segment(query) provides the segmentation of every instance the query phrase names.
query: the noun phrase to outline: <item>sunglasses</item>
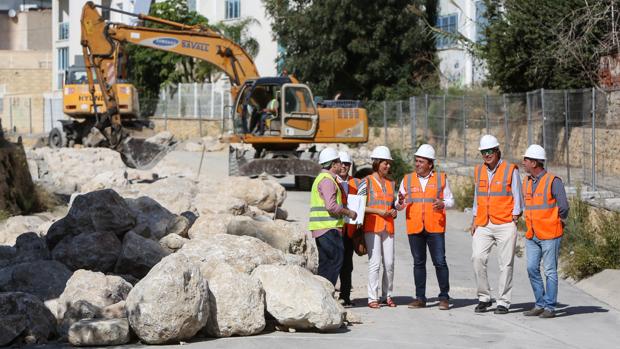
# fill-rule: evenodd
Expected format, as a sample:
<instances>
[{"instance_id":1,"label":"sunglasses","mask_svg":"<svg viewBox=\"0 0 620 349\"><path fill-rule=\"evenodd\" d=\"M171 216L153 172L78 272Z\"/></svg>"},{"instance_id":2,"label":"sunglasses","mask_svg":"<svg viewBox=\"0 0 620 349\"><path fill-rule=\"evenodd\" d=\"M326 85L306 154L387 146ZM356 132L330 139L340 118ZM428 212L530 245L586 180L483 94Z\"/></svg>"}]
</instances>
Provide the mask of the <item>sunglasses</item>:
<instances>
[{"instance_id":1,"label":"sunglasses","mask_svg":"<svg viewBox=\"0 0 620 349\"><path fill-rule=\"evenodd\" d=\"M495 153L496 151L497 153L497 149L495 148L491 149L489 149L481 150L480 152L483 156L487 155L491 155Z\"/></svg>"}]
</instances>

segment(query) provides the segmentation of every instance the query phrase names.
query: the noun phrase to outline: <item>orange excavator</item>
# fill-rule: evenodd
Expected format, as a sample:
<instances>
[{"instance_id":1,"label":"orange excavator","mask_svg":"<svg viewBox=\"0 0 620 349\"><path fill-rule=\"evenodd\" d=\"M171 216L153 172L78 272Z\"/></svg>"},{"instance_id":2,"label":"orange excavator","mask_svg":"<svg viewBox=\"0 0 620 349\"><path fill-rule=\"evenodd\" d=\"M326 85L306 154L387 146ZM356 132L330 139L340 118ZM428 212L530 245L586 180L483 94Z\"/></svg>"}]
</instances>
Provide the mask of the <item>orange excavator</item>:
<instances>
[{"instance_id":1,"label":"orange excavator","mask_svg":"<svg viewBox=\"0 0 620 349\"><path fill-rule=\"evenodd\" d=\"M311 178L320 172L316 160L318 153L314 144L321 143L365 143L368 138L368 120L366 110L354 104L349 106L336 104L317 106L309 87L300 83L292 76L260 77L252 59L241 46L211 29L198 25L188 25L142 14L137 15L114 9L108 9L145 20L165 25L170 28L154 28L106 22L97 10L100 6L88 1L83 8L81 21L83 54L91 93L95 94L95 73L106 108L106 113L102 115L97 127L107 140L110 147L120 152L127 166L141 168L152 166L170 149L169 145L153 144L129 136L121 125L116 91L107 80L110 57L114 57L122 44L131 44L174 53L207 61L222 70L230 79L233 105L231 109L232 131L226 137L230 143L229 170L231 175L255 176L265 173L276 176L294 175L299 187L308 187ZM251 147L238 146L248 143Z\"/></svg>"}]
</instances>

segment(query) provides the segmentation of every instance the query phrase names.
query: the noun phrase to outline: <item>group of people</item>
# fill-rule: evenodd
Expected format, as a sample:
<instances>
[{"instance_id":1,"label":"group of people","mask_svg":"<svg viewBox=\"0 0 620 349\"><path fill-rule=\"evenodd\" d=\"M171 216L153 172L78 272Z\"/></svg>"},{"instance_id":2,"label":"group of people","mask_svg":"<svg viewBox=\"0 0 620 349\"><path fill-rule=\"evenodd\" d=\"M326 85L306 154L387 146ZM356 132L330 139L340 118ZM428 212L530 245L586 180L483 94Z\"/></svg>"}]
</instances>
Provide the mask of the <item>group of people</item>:
<instances>
[{"instance_id":1,"label":"group of people","mask_svg":"<svg viewBox=\"0 0 620 349\"><path fill-rule=\"evenodd\" d=\"M454 199L446 174L435 168L435 150L430 144L422 144L415 153L415 171L404 176L397 189L389 174L393 161L388 147L378 146L371 152L372 174L361 179L350 177L351 159L348 154L329 147L321 151L318 158L323 171L315 179L311 191L309 229L316 241L319 255L318 273L335 285L340 277L340 300L345 305L351 305L351 276L353 268L354 238L356 234L363 234L368 256L368 307L378 310L381 306L396 307L393 297L395 219L399 211L405 211L407 236L414 264L415 297L408 308L426 308L426 270L427 248L434 266L439 288L439 310L450 310L450 286L445 244L446 210L454 205ZM522 167L527 174L522 182L517 165L502 160L499 141L493 135L484 135L480 140L479 149L483 162L474 169L475 189L471 229L472 243L472 262L477 288L478 303L474 312L487 312L493 305L487 273L488 257L493 246L497 246L499 273L495 314L507 314L510 308L514 259L517 237L517 222L523 214L527 225L526 240L527 270L535 300L534 307L524 312L524 316L555 317L558 285L557 265L560 243L569 208L562 180L545 170L546 152L541 146L534 144L528 147L523 157ZM344 216L356 221L357 213L347 208L348 193L366 197L363 225L345 224ZM544 283L540 272L541 262L546 279ZM381 264L384 272L380 276Z\"/></svg>"}]
</instances>

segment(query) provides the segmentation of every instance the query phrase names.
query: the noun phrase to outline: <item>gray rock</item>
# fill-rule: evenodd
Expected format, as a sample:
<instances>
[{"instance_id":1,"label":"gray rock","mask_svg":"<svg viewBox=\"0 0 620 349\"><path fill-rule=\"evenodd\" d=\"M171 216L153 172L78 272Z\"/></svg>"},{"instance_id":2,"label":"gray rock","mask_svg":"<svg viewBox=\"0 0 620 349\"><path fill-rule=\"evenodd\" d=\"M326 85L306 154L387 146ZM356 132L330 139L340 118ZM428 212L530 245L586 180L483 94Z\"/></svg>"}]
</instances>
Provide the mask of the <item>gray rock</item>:
<instances>
[{"instance_id":1,"label":"gray rock","mask_svg":"<svg viewBox=\"0 0 620 349\"><path fill-rule=\"evenodd\" d=\"M248 275L239 272L224 263L210 268L201 268L202 272L206 271L209 282L209 319L205 328L207 335L214 337L227 337L235 335L246 336L260 333L265 328L264 303L264 292L259 282Z\"/></svg>"},{"instance_id":2,"label":"gray rock","mask_svg":"<svg viewBox=\"0 0 620 349\"><path fill-rule=\"evenodd\" d=\"M145 276L153 266L157 264L161 259L167 255L167 252L162 248L158 242L143 237L131 231L124 236L122 245L122 249L116 264L115 269L115 274L129 274L139 279Z\"/></svg>"},{"instance_id":3,"label":"gray rock","mask_svg":"<svg viewBox=\"0 0 620 349\"><path fill-rule=\"evenodd\" d=\"M103 309L101 313L102 317L107 319L122 318L127 318L126 303L124 300L117 303L107 306Z\"/></svg>"},{"instance_id":4,"label":"gray rock","mask_svg":"<svg viewBox=\"0 0 620 349\"><path fill-rule=\"evenodd\" d=\"M72 274L68 268L60 262L52 260L40 260L36 261L16 264L0 269L0 291L5 292L25 292L36 296L43 300L58 298L64 290L67 282Z\"/></svg>"},{"instance_id":5,"label":"gray rock","mask_svg":"<svg viewBox=\"0 0 620 349\"><path fill-rule=\"evenodd\" d=\"M166 257L151 270L130 292L126 300L126 306L131 327L142 341L149 344L159 344L190 339L206 324L209 315L208 284L198 267L192 264L188 258L181 254L176 253Z\"/></svg>"},{"instance_id":6,"label":"gray rock","mask_svg":"<svg viewBox=\"0 0 620 349\"><path fill-rule=\"evenodd\" d=\"M62 337L66 336L69 329L73 324L79 321L86 319L91 319L98 318L102 317L102 309L84 300L79 300L73 303L65 305L65 310L63 313L63 318L59 320L59 331Z\"/></svg>"},{"instance_id":7,"label":"gray rock","mask_svg":"<svg viewBox=\"0 0 620 349\"><path fill-rule=\"evenodd\" d=\"M25 233L17 237L15 246L16 250L16 255L12 262L15 263L28 262L38 260L46 260L51 259L51 255L47 247L45 240L35 233L31 232Z\"/></svg>"},{"instance_id":8,"label":"gray rock","mask_svg":"<svg viewBox=\"0 0 620 349\"><path fill-rule=\"evenodd\" d=\"M2 314L0 325L0 346L6 345L13 341L18 337L23 339L27 344L42 343L46 343L48 339L53 338L56 333L56 320L40 299L30 294L19 292L9 292L5 293L0 293L0 314ZM18 336L10 338L16 331ZM14 322L8 322L12 319Z\"/></svg>"},{"instance_id":9,"label":"gray rock","mask_svg":"<svg viewBox=\"0 0 620 349\"><path fill-rule=\"evenodd\" d=\"M286 259L284 253L255 238L247 236L236 236L224 234L218 234L199 240L190 240L176 253L185 255L195 261L201 262L201 265L206 265L211 266L223 263L228 264L238 271L244 273L249 274L258 266L264 264L286 264Z\"/></svg>"},{"instance_id":10,"label":"gray rock","mask_svg":"<svg viewBox=\"0 0 620 349\"><path fill-rule=\"evenodd\" d=\"M0 269L11 264L13 258L16 256L17 252L16 248L12 246L0 245Z\"/></svg>"},{"instance_id":11,"label":"gray rock","mask_svg":"<svg viewBox=\"0 0 620 349\"><path fill-rule=\"evenodd\" d=\"M148 231L150 236L144 236L155 240L159 240L168 234L168 226L175 220L176 216L162 206L156 201L148 197L143 196L136 199L124 199L136 217L137 225L143 231Z\"/></svg>"},{"instance_id":12,"label":"gray rock","mask_svg":"<svg viewBox=\"0 0 620 349\"><path fill-rule=\"evenodd\" d=\"M214 190L201 191L193 198L193 205L197 210L200 215L209 214L223 214L242 215L248 211L248 204L243 200L220 192L221 187Z\"/></svg>"},{"instance_id":13,"label":"gray rock","mask_svg":"<svg viewBox=\"0 0 620 349\"><path fill-rule=\"evenodd\" d=\"M269 212L275 212L276 208L282 205L286 197L286 191L284 187L274 180L258 178L252 179L245 177L229 177L227 185L225 189L227 194L242 200L248 204L257 207L262 210Z\"/></svg>"},{"instance_id":14,"label":"gray rock","mask_svg":"<svg viewBox=\"0 0 620 349\"><path fill-rule=\"evenodd\" d=\"M260 281L265 291L266 299L266 310L281 324L290 328L301 329L315 328L322 331L333 330L342 326L344 318L344 309L333 297L333 286L322 278L314 275L304 268L296 266L261 265L254 270L252 277Z\"/></svg>"},{"instance_id":15,"label":"gray rock","mask_svg":"<svg viewBox=\"0 0 620 349\"><path fill-rule=\"evenodd\" d=\"M188 232L191 225L190 220L184 216L175 216L173 220L170 221L168 225L166 230L167 234L175 234L185 238L189 237L188 236Z\"/></svg>"},{"instance_id":16,"label":"gray rock","mask_svg":"<svg viewBox=\"0 0 620 349\"><path fill-rule=\"evenodd\" d=\"M53 224L50 228L46 236L48 247L52 249L62 240L67 236L75 236L84 233L91 233L95 232L104 233L111 233L121 236L131 229L136 225L136 219L133 213L121 196L117 194L114 190L107 189L92 192L85 194L76 196L67 215Z\"/></svg>"},{"instance_id":17,"label":"gray rock","mask_svg":"<svg viewBox=\"0 0 620 349\"><path fill-rule=\"evenodd\" d=\"M306 249L306 233L297 229L297 226L281 220L277 221L270 221L244 220L232 219L227 228L227 233L233 235L242 235L255 237L275 248L283 252L302 255Z\"/></svg>"},{"instance_id":18,"label":"gray rock","mask_svg":"<svg viewBox=\"0 0 620 349\"><path fill-rule=\"evenodd\" d=\"M121 242L115 234L108 232L90 232L81 234L74 236L67 236L56 245L52 252L53 258L61 262L73 270L83 269L106 272L113 270L121 251Z\"/></svg>"},{"instance_id":19,"label":"gray rock","mask_svg":"<svg viewBox=\"0 0 620 349\"><path fill-rule=\"evenodd\" d=\"M128 343L130 339L129 323L127 319L96 319L92 320L82 320L75 323L71 326L68 332L68 340L71 345L76 346L95 346L120 345Z\"/></svg>"},{"instance_id":20,"label":"gray rock","mask_svg":"<svg viewBox=\"0 0 620 349\"><path fill-rule=\"evenodd\" d=\"M189 230L188 235L190 239L203 239L212 235L223 234L227 234L228 225L233 219L244 220L250 220L251 218L243 216L235 216L231 214L204 214L199 216Z\"/></svg>"},{"instance_id":21,"label":"gray rock","mask_svg":"<svg viewBox=\"0 0 620 349\"><path fill-rule=\"evenodd\" d=\"M85 302L97 309L93 311L94 316L89 318L102 315L105 308L125 300L131 289L132 285L118 276L106 275L100 272L94 272L86 270L77 270L68 281L65 290L59 297L57 311L57 316L60 321L66 318L65 313L73 308L80 302ZM82 319L74 316L71 323Z\"/></svg>"}]
</instances>

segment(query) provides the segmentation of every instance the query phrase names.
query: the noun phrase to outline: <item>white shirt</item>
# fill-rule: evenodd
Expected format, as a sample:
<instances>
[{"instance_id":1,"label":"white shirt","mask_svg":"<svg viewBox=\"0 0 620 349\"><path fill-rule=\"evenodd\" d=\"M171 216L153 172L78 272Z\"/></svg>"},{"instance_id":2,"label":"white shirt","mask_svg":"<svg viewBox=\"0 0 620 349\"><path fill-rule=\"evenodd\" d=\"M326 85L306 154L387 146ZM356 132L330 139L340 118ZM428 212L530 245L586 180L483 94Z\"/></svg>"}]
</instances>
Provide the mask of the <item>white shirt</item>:
<instances>
[{"instance_id":1,"label":"white shirt","mask_svg":"<svg viewBox=\"0 0 620 349\"><path fill-rule=\"evenodd\" d=\"M445 208L450 208L454 206L454 198L450 188L448 180L446 175L446 181L443 192L443 199ZM423 177L419 176L416 172L415 176L416 175L420 183L423 192L424 192L429 179L435 175L435 171L431 171L427 176ZM399 193L406 195L404 180L402 180L400 184ZM396 209L401 210L407 206L406 202L401 206L399 205L397 200Z\"/></svg>"}]
</instances>

